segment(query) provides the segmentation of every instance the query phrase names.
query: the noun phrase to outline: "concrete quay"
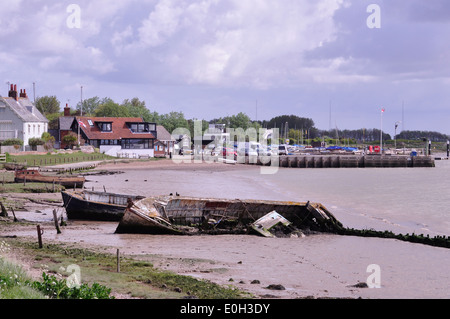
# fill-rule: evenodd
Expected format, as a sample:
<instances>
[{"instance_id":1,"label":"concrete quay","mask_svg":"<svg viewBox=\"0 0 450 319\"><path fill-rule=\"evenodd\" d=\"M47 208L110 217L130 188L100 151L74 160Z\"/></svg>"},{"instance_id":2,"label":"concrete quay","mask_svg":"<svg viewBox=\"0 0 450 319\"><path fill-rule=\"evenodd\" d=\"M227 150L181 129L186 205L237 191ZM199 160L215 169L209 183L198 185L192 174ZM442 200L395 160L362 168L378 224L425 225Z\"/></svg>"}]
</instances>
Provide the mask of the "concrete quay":
<instances>
[{"instance_id":1,"label":"concrete quay","mask_svg":"<svg viewBox=\"0 0 450 319\"><path fill-rule=\"evenodd\" d=\"M394 155L283 155L278 157L278 166L281 167L304 168L362 168L377 167L381 168L398 167L435 167L435 162L433 157L429 156L416 156ZM247 157L245 159L245 164L262 165L268 166L272 165L272 161L262 161L258 158L257 160Z\"/></svg>"}]
</instances>

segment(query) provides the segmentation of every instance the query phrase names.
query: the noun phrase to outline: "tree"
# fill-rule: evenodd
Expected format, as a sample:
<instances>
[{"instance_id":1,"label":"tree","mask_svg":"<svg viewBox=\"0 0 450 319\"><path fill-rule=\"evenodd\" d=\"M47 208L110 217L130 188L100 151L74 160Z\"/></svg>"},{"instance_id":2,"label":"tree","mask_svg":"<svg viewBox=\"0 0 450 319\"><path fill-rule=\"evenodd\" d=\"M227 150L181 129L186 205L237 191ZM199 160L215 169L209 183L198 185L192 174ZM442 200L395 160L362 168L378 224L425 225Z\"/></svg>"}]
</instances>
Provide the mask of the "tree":
<instances>
[{"instance_id":1,"label":"tree","mask_svg":"<svg viewBox=\"0 0 450 319\"><path fill-rule=\"evenodd\" d=\"M181 112L175 112L173 111L168 114L161 115L160 118L160 124L164 126L169 133L173 132L176 128L185 128L189 129L189 125L187 120L184 118L184 114Z\"/></svg>"},{"instance_id":2,"label":"tree","mask_svg":"<svg viewBox=\"0 0 450 319\"><path fill-rule=\"evenodd\" d=\"M77 140L78 140L77 136L74 132L70 132L62 138L63 142L69 146L69 148L71 148L75 145L77 144Z\"/></svg>"},{"instance_id":3,"label":"tree","mask_svg":"<svg viewBox=\"0 0 450 319\"><path fill-rule=\"evenodd\" d=\"M301 129L310 131L315 125L313 120L309 118L304 118L294 115L282 115L273 118L267 122L262 124L270 128L277 128L282 129L287 131L290 129ZM287 127L285 126L287 122Z\"/></svg>"},{"instance_id":4,"label":"tree","mask_svg":"<svg viewBox=\"0 0 450 319\"><path fill-rule=\"evenodd\" d=\"M149 110L145 105L145 101L141 101L136 97L131 100L127 99L126 99L122 102L121 106L123 106L128 109L128 113L129 113L131 117L136 117L143 118L143 120L147 122L151 122L153 118L153 117Z\"/></svg>"},{"instance_id":5,"label":"tree","mask_svg":"<svg viewBox=\"0 0 450 319\"><path fill-rule=\"evenodd\" d=\"M214 119L209 122L212 124L214 123L219 124L225 124L227 128L232 128L234 129L241 128L245 131L248 127L250 127L252 122L248 115L242 112L241 112L236 115L228 116L221 118Z\"/></svg>"},{"instance_id":6,"label":"tree","mask_svg":"<svg viewBox=\"0 0 450 319\"><path fill-rule=\"evenodd\" d=\"M97 96L83 100L83 105L82 112L84 116L93 116L101 104L102 102L98 96ZM78 110L82 109L81 108L81 102L78 102L77 107Z\"/></svg>"},{"instance_id":7,"label":"tree","mask_svg":"<svg viewBox=\"0 0 450 319\"><path fill-rule=\"evenodd\" d=\"M130 114L128 108L122 105L116 104L113 100L109 99L104 103L99 106L95 112L95 116L98 117L130 117Z\"/></svg>"},{"instance_id":8,"label":"tree","mask_svg":"<svg viewBox=\"0 0 450 319\"><path fill-rule=\"evenodd\" d=\"M55 141L55 137L50 134L51 133L45 132L44 132L41 137L41 139L45 142L44 144L44 148L47 152L48 151L52 149L53 149Z\"/></svg>"},{"instance_id":9,"label":"tree","mask_svg":"<svg viewBox=\"0 0 450 319\"><path fill-rule=\"evenodd\" d=\"M56 113L60 113L60 103L56 96L44 96L42 97L38 97L36 100L36 108L44 115Z\"/></svg>"}]
</instances>

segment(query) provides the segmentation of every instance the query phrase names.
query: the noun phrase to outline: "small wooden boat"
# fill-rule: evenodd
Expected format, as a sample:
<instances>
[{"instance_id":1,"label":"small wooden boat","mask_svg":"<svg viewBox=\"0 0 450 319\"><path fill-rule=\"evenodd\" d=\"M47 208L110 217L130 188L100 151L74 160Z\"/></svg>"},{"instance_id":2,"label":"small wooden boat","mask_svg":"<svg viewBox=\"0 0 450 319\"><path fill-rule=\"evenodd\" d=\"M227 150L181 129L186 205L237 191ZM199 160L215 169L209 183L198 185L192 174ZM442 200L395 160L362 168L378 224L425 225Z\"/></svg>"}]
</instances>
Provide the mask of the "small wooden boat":
<instances>
[{"instance_id":1,"label":"small wooden boat","mask_svg":"<svg viewBox=\"0 0 450 319\"><path fill-rule=\"evenodd\" d=\"M20 163L14 162L7 162L9 163L4 163L3 166L6 170L10 170L12 171L17 170L21 170L26 169L27 166L27 162Z\"/></svg>"},{"instance_id":2,"label":"small wooden boat","mask_svg":"<svg viewBox=\"0 0 450 319\"><path fill-rule=\"evenodd\" d=\"M64 205L68 219L77 220L115 221L119 221L123 216L128 200L137 200L145 198L141 196L130 195L84 190L67 190L61 192Z\"/></svg>"},{"instance_id":3,"label":"small wooden boat","mask_svg":"<svg viewBox=\"0 0 450 319\"><path fill-rule=\"evenodd\" d=\"M37 170L15 170L15 182L23 182L48 183L53 183L61 185L67 188L82 188L85 182L85 178L83 177L63 176L59 176L43 175Z\"/></svg>"},{"instance_id":4,"label":"small wooden boat","mask_svg":"<svg viewBox=\"0 0 450 319\"><path fill-rule=\"evenodd\" d=\"M166 234L191 233L195 232L219 234L231 233L247 233L251 231L257 221L271 212L275 211L285 219L296 229L315 232L327 232L334 233L342 228L342 224L322 205L318 203L256 200L197 198L173 196L162 196L158 197L150 197L129 203L115 233L131 233Z\"/></svg>"}]
</instances>

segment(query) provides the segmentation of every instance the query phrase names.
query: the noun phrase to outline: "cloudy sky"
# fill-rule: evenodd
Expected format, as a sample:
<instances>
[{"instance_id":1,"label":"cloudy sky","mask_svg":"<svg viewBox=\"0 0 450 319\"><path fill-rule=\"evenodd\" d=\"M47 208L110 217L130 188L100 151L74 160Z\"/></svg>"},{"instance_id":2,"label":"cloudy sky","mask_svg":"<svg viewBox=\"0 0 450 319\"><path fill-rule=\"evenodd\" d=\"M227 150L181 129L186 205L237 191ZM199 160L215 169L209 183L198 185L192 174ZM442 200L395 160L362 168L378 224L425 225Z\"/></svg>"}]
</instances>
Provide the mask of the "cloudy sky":
<instances>
[{"instance_id":1,"label":"cloudy sky","mask_svg":"<svg viewBox=\"0 0 450 319\"><path fill-rule=\"evenodd\" d=\"M33 82L36 82L36 96L56 95L63 105L68 102L73 108L81 98L81 85L84 97L110 97L118 102L135 97L145 101L149 110L159 112L182 111L187 118L210 119L244 112L253 119L269 119L277 115L290 114L312 118L319 129L337 128L341 129L380 128L381 107L387 111L383 114L383 129L393 135L395 121L404 121L399 127L408 130L430 130L450 134L450 1L446 0L266 0L123 0L119 1L97 0L46 1L42 0L11 0L0 2L0 76L4 84L1 95L7 95L7 82L15 83L33 97Z\"/></svg>"}]
</instances>

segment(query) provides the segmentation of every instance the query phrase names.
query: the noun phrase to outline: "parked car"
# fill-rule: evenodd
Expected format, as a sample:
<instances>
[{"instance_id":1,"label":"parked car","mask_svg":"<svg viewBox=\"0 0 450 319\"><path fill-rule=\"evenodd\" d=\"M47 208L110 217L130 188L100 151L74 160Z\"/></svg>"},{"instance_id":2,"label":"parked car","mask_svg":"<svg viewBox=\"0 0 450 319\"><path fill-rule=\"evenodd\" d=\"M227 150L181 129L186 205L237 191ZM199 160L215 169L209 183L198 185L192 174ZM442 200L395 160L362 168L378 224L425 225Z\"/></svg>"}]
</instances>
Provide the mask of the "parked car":
<instances>
[{"instance_id":1,"label":"parked car","mask_svg":"<svg viewBox=\"0 0 450 319\"><path fill-rule=\"evenodd\" d=\"M288 153L288 149L287 151L286 145L273 145L272 148L272 153L275 155L287 155Z\"/></svg>"},{"instance_id":2,"label":"parked car","mask_svg":"<svg viewBox=\"0 0 450 319\"><path fill-rule=\"evenodd\" d=\"M222 151L222 156L225 157L229 157L233 156L234 160L236 160L237 156L237 152L233 149L235 148L230 148L224 147Z\"/></svg>"}]
</instances>

